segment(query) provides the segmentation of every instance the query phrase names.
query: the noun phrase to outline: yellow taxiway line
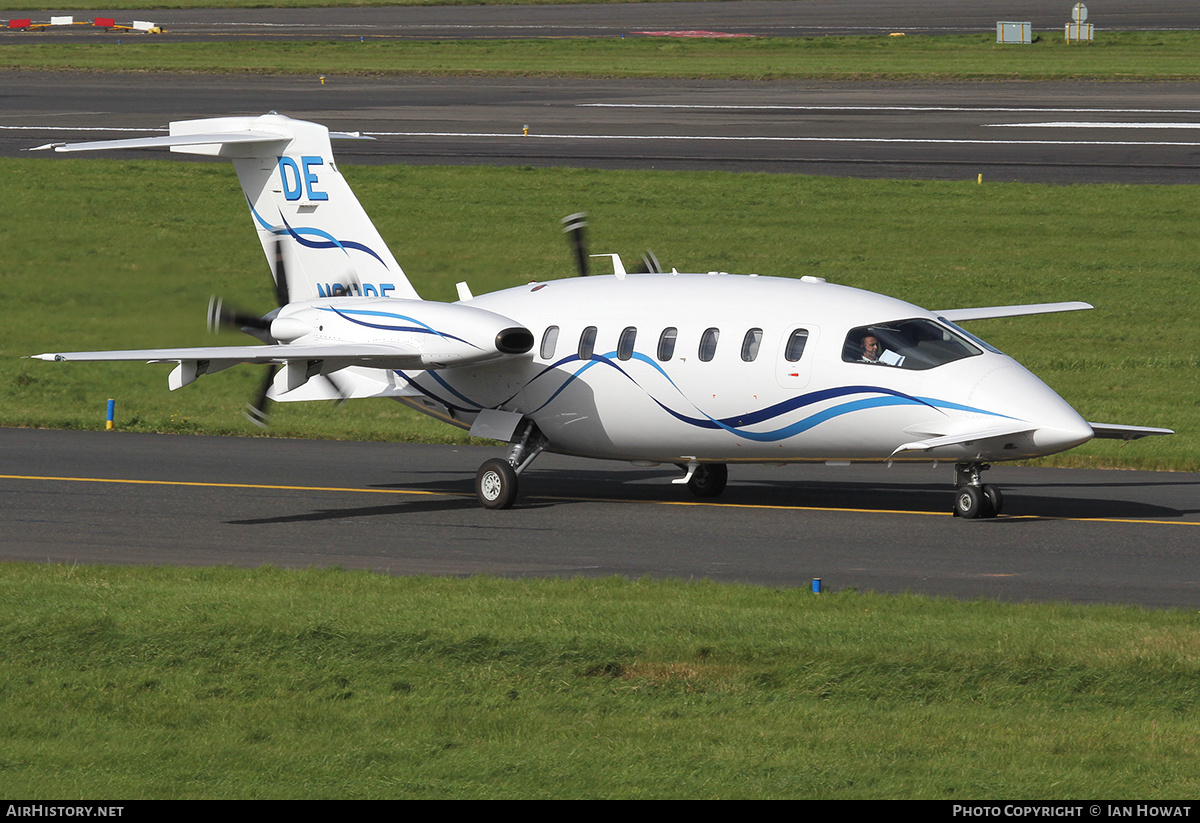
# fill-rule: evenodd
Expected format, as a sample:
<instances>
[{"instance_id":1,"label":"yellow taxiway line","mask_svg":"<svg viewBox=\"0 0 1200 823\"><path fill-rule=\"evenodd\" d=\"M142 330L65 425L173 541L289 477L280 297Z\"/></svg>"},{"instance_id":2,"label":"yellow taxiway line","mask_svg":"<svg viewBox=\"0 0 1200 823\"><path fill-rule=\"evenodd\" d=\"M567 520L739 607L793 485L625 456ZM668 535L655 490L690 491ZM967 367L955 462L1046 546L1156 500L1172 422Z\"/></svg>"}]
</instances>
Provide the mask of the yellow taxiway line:
<instances>
[{"instance_id":1,"label":"yellow taxiway line","mask_svg":"<svg viewBox=\"0 0 1200 823\"><path fill-rule=\"evenodd\" d=\"M207 482L54 476L0 475L0 480L46 481L140 485L293 491L430 496L450 496L469 497L474 495L453 492L404 489L386 489ZM804 506L785 506L769 504L735 503L712 501L673 501L614 498L569 497L558 495L535 495L535 499L615 503L641 503L672 506L696 506L789 511L858 513L863 514L893 514L944 517L952 517L952 513L905 510ZM1001 515L1001 520L1053 520L1079 522L1189 526L1200 527L1200 522L1118 518L1051 517L1034 515Z\"/></svg>"}]
</instances>

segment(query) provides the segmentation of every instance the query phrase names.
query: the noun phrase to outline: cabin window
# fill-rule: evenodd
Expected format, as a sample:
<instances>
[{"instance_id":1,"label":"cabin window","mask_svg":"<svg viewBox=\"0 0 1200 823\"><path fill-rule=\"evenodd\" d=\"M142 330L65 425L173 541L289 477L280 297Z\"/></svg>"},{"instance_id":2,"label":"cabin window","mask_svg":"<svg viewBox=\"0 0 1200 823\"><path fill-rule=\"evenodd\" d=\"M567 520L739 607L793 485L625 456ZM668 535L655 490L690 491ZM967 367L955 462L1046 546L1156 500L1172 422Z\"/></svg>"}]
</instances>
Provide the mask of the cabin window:
<instances>
[{"instance_id":1,"label":"cabin window","mask_svg":"<svg viewBox=\"0 0 1200 823\"><path fill-rule=\"evenodd\" d=\"M806 329L798 329L793 331L788 340L785 350L785 359L789 362L796 362L800 360L803 354L808 338L808 333Z\"/></svg>"},{"instance_id":2,"label":"cabin window","mask_svg":"<svg viewBox=\"0 0 1200 823\"><path fill-rule=\"evenodd\" d=\"M843 350L843 361L848 362L891 366L912 370L926 370L982 353L982 349L965 336L947 326L922 318L876 324L853 329L848 333Z\"/></svg>"},{"instance_id":3,"label":"cabin window","mask_svg":"<svg viewBox=\"0 0 1200 823\"><path fill-rule=\"evenodd\" d=\"M748 331L744 338L741 351L741 359L746 362L752 362L757 358L762 338L762 328L755 328Z\"/></svg>"},{"instance_id":4,"label":"cabin window","mask_svg":"<svg viewBox=\"0 0 1200 823\"><path fill-rule=\"evenodd\" d=\"M677 338L677 329L674 327L668 327L661 333L658 345L657 354L657 358L661 361L666 362L672 359Z\"/></svg>"},{"instance_id":5,"label":"cabin window","mask_svg":"<svg viewBox=\"0 0 1200 823\"><path fill-rule=\"evenodd\" d=\"M717 346L719 335L719 330L715 328L710 328L705 330L701 338L698 354L700 360L704 362L709 362L714 358Z\"/></svg>"},{"instance_id":6,"label":"cabin window","mask_svg":"<svg viewBox=\"0 0 1200 823\"><path fill-rule=\"evenodd\" d=\"M630 359L633 355L637 331L635 327L627 327L622 331L618 341L617 353L618 359L624 361Z\"/></svg>"},{"instance_id":7,"label":"cabin window","mask_svg":"<svg viewBox=\"0 0 1200 823\"><path fill-rule=\"evenodd\" d=\"M542 359L548 360L553 358L559 333L559 326L549 326L544 333L540 349L540 355Z\"/></svg>"},{"instance_id":8,"label":"cabin window","mask_svg":"<svg viewBox=\"0 0 1200 823\"><path fill-rule=\"evenodd\" d=\"M596 340L597 328L593 326L589 326L581 333L578 350L578 356L580 360L590 360L592 357Z\"/></svg>"}]
</instances>

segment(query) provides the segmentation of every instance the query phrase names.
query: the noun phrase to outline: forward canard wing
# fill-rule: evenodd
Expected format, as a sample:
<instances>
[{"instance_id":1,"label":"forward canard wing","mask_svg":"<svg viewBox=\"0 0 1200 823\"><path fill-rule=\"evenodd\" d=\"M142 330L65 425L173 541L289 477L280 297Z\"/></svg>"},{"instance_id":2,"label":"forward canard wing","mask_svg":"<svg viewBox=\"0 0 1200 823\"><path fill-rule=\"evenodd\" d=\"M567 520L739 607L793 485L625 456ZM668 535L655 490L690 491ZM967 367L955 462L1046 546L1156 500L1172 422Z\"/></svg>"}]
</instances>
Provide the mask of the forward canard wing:
<instances>
[{"instance_id":1,"label":"forward canard wing","mask_svg":"<svg viewBox=\"0 0 1200 823\"><path fill-rule=\"evenodd\" d=\"M893 458L908 452L923 452L946 446L969 445L982 441L1031 433L1038 427L1023 421L1015 421L1010 424L985 427L971 431L927 438L922 440L902 444L893 451L889 458Z\"/></svg>"}]
</instances>

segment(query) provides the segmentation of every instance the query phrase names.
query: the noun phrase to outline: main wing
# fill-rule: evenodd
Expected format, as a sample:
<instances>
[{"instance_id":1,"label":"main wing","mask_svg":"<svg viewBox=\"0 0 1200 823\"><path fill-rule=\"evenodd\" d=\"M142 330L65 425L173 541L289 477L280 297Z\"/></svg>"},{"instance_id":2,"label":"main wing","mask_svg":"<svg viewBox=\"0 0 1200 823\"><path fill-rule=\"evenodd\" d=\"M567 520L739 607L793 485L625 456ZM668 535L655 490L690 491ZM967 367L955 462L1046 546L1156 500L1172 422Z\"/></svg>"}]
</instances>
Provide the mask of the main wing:
<instances>
[{"instance_id":1,"label":"main wing","mask_svg":"<svg viewBox=\"0 0 1200 823\"><path fill-rule=\"evenodd\" d=\"M1087 310L1094 308L1091 304L1080 301L1065 302L953 309L935 312L938 316L953 323L976 320Z\"/></svg>"},{"instance_id":2,"label":"main wing","mask_svg":"<svg viewBox=\"0 0 1200 823\"><path fill-rule=\"evenodd\" d=\"M427 369L428 356L416 349L396 344L385 345L356 343L317 345L258 345L223 347L204 347L48 353L29 356L33 359L60 362L174 362L178 364L169 377L169 388L175 390L195 381L198 377L244 363L284 365L287 390L296 389L315 374L327 374L352 366L386 369Z\"/></svg>"},{"instance_id":3,"label":"main wing","mask_svg":"<svg viewBox=\"0 0 1200 823\"><path fill-rule=\"evenodd\" d=\"M1174 430L1162 428L1099 423L1087 423L1093 430L1095 439L1120 439L1128 441L1148 436L1174 435Z\"/></svg>"}]
</instances>

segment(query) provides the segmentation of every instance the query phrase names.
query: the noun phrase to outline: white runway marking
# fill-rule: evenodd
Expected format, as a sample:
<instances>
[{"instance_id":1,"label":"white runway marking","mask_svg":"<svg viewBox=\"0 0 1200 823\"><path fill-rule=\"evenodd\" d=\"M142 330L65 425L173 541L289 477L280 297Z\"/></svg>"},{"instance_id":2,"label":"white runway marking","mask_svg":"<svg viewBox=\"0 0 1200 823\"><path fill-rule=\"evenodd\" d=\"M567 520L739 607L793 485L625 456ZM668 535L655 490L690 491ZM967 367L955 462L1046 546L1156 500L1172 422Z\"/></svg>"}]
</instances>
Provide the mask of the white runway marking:
<instances>
[{"instance_id":1,"label":"white runway marking","mask_svg":"<svg viewBox=\"0 0 1200 823\"><path fill-rule=\"evenodd\" d=\"M1193 148L1200 147L1200 142L1184 141L1053 140L1045 139L1023 140L872 137L737 135L651 135L531 133L527 135L517 132L362 132L372 137L513 139L540 140L739 142L817 143L941 145L1020 146L1144 146ZM164 128L135 128L29 125L0 125L0 131L166 133ZM1103 123L1041 123L1037 124L986 124L995 127L1087 127L1200 129L1200 124L1176 123L1171 124Z\"/></svg>"},{"instance_id":2,"label":"white runway marking","mask_svg":"<svg viewBox=\"0 0 1200 823\"><path fill-rule=\"evenodd\" d=\"M847 137L747 136L689 135L615 135L593 134L524 134L517 132L490 133L480 132L363 132L371 137L415 137L495 139L508 138L527 140L601 140L624 141L688 141L749 142L754 141L808 143L873 143L896 144L1017 146L1147 146L1170 147L1200 147L1200 142L1143 141L1029 140L944 139L922 138Z\"/></svg>"},{"instance_id":3,"label":"white runway marking","mask_svg":"<svg viewBox=\"0 0 1200 823\"><path fill-rule=\"evenodd\" d=\"M1200 129L1200 123L1177 122L1173 123L1137 122L1078 122L1065 121L1061 122L981 124L985 127L1022 128L1098 128L1121 129Z\"/></svg>"},{"instance_id":4,"label":"white runway marking","mask_svg":"<svg viewBox=\"0 0 1200 823\"><path fill-rule=\"evenodd\" d=\"M91 132L128 132L151 133L166 133L169 129L163 128L126 128L104 127L77 126L39 125L0 125L0 130L20 131Z\"/></svg>"},{"instance_id":5,"label":"white runway marking","mask_svg":"<svg viewBox=\"0 0 1200 823\"><path fill-rule=\"evenodd\" d=\"M704 104L582 103L577 107L724 110L845 111L974 112L1045 113L1131 113L1151 115L1178 114L1200 114L1200 109L1090 108L1038 107L933 106L829 105L776 105Z\"/></svg>"}]
</instances>

